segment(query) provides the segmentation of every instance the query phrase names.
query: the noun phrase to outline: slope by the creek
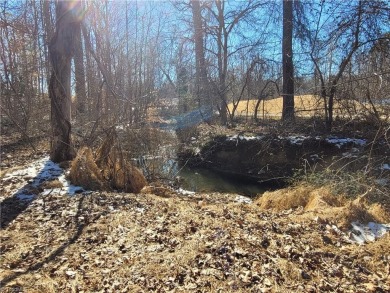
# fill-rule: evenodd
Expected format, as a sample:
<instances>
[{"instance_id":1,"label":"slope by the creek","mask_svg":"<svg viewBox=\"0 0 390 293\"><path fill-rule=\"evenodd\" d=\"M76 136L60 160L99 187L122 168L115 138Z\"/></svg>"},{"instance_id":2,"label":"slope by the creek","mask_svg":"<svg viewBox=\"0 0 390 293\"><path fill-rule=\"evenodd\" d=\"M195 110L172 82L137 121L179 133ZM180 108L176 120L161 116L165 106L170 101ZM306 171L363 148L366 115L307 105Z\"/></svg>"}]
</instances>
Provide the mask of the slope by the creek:
<instances>
[{"instance_id":1,"label":"slope by the creek","mask_svg":"<svg viewBox=\"0 0 390 293\"><path fill-rule=\"evenodd\" d=\"M375 241L361 246L350 240L348 235L336 228L337 221L333 223L331 217L322 217L299 205L294 209L265 210L259 201L243 203L237 195L216 193L206 194L180 195L173 192L158 196L150 193L150 188L142 194L84 193L71 196L62 194L40 195L16 218L3 229L1 235L1 292L236 292L388 292L390 288L389 264L390 258L389 233Z\"/></svg>"}]
</instances>

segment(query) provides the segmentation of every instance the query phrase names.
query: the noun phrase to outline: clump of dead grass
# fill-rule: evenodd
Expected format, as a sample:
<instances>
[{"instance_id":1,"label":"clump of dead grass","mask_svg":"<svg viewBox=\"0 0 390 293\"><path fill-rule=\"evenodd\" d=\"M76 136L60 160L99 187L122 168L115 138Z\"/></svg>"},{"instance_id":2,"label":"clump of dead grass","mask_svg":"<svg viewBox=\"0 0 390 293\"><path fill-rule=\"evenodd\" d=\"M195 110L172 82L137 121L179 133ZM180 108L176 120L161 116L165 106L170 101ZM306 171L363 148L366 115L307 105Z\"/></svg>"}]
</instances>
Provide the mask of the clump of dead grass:
<instances>
[{"instance_id":1,"label":"clump of dead grass","mask_svg":"<svg viewBox=\"0 0 390 293\"><path fill-rule=\"evenodd\" d=\"M298 186L272 191L265 192L262 196L258 198L254 203L262 209L270 209L276 211L286 210L301 207L310 210L316 209L318 207L322 208L325 206L340 206L345 199L342 197L336 197L325 187L317 188L313 186L305 185L298 185Z\"/></svg>"},{"instance_id":2,"label":"clump of dead grass","mask_svg":"<svg viewBox=\"0 0 390 293\"><path fill-rule=\"evenodd\" d=\"M319 217L327 222L335 223L339 227L343 229L348 229L353 221L358 221L362 223L367 223L371 221L385 223L390 222L390 215L386 209L381 205L377 203L371 204L362 197L352 200L343 195L334 195L329 187L317 187L303 184L292 187L275 191L266 192L254 202L261 210L271 210L276 212L290 209L303 208L304 213L303 217Z\"/></svg>"},{"instance_id":3,"label":"clump of dead grass","mask_svg":"<svg viewBox=\"0 0 390 293\"><path fill-rule=\"evenodd\" d=\"M63 186L63 185L58 179L54 179L54 180L45 181L41 186L41 188L46 189L62 188Z\"/></svg>"},{"instance_id":4,"label":"clump of dead grass","mask_svg":"<svg viewBox=\"0 0 390 293\"><path fill-rule=\"evenodd\" d=\"M73 183L91 190L122 190L126 192L130 192L139 193L141 190L147 183L142 171L137 168L125 159L121 150L119 144L115 131L112 130L107 136L98 150L95 158L93 157L92 150L86 147L82 148L72 163L69 178Z\"/></svg>"},{"instance_id":5,"label":"clump of dead grass","mask_svg":"<svg viewBox=\"0 0 390 293\"><path fill-rule=\"evenodd\" d=\"M83 147L78 153L75 159L72 161L69 175L68 176L69 180L74 184L81 186L86 189L93 190L102 190L107 189L108 186L105 184L103 176L99 168L95 162L93 157L92 150L87 147Z\"/></svg>"}]
</instances>

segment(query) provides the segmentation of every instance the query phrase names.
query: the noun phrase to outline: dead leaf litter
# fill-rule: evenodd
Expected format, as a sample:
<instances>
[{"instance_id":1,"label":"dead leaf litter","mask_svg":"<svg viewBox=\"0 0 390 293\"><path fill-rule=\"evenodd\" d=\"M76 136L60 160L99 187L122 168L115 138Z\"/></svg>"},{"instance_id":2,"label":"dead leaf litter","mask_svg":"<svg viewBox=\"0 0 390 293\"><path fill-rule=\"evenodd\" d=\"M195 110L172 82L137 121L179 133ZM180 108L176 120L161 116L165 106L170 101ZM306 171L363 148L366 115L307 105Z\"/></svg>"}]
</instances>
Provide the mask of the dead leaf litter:
<instances>
[{"instance_id":1,"label":"dead leaf litter","mask_svg":"<svg viewBox=\"0 0 390 293\"><path fill-rule=\"evenodd\" d=\"M313 207L315 203L280 209L263 209L259 201L249 202L234 194L209 193L205 194L183 194L172 191L169 197L155 195L149 189L138 195L126 193L88 192L74 193L72 197L65 192L54 192L56 188L67 191L56 182L49 186L53 192L45 192L41 184L35 186L38 190L20 213L3 226L0 240L1 260L0 268L1 292L247 292L388 292L390 288L390 235L383 230L388 226L375 227L383 234L362 245L356 244L350 231L339 225L340 218L333 218L325 211L321 213ZM2 203L18 194L5 183L8 177L1 178ZM12 184L20 191L26 188L26 181ZM27 180L34 187L36 177ZM334 208L343 208L343 202ZM306 193L314 196L312 191Z\"/></svg>"}]
</instances>

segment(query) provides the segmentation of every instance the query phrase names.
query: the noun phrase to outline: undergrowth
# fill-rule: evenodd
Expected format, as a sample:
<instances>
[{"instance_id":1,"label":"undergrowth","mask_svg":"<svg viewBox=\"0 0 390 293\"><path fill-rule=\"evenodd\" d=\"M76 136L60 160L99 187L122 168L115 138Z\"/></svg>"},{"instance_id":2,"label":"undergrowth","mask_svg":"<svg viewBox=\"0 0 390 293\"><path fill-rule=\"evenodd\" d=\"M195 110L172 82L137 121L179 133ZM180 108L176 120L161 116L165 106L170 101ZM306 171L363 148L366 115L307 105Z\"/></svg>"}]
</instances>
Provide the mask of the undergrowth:
<instances>
[{"instance_id":1,"label":"undergrowth","mask_svg":"<svg viewBox=\"0 0 390 293\"><path fill-rule=\"evenodd\" d=\"M389 180L384 178L378 174L373 175L373 174L367 172L363 169L355 171L346 171L339 169L333 169L329 167L323 170L298 170L291 180L292 185L298 185L303 183L317 187L327 186L334 196L342 196L350 199L363 198L371 203L380 203L390 209L390 191Z\"/></svg>"}]
</instances>

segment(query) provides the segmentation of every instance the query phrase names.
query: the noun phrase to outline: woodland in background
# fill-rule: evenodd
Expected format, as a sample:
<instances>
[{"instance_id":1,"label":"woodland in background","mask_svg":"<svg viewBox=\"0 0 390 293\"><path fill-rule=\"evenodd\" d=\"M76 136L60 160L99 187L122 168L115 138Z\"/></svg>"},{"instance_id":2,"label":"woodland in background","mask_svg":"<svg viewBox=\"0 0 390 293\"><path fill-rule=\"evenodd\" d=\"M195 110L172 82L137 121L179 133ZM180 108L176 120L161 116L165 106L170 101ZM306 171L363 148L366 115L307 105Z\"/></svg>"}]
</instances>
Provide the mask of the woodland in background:
<instances>
[{"instance_id":1,"label":"woodland in background","mask_svg":"<svg viewBox=\"0 0 390 293\"><path fill-rule=\"evenodd\" d=\"M218 121L227 126L238 119L237 108L240 101L253 100L260 102L281 96L291 99L293 95L313 95L321 101L321 117L327 131L331 131L335 118L351 121L367 121L378 128L387 128L390 100L390 5L388 1L265 1L261 0L239 1L190 1L70 1L78 6L80 27L75 30L72 40L70 93L72 97L70 126L77 145L91 145L102 131L114 127L134 129L165 124L169 119L198 110L202 121ZM49 86L53 68L49 52L61 15L56 15L57 2L39 0L11 1L3 0L0 9L1 57L0 72L1 118L2 133L6 125L26 139L40 135L51 136ZM294 112L285 113L285 105L282 119L293 124ZM333 117L336 102L345 113L342 117ZM283 74L292 77L293 86L283 86ZM258 105L250 120L261 122ZM283 56L289 56L291 68L283 69ZM290 37L291 47L285 46L285 40ZM283 34L283 24L291 29ZM287 108L294 110L291 102Z\"/></svg>"},{"instance_id":2,"label":"woodland in background","mask_svg":"<svg viewBox=\"0 0 390 293\"><path fill-rule=\"evenodd\" d=\"M143 292L147 291L220 292L390 292L390 224L390 209L390 163L390 0L236 0L176 0L156 1L130 0L94 1L0 0L0 221L1 235L0 292ZM228 192L205 191L202 187L187 191L182 165L191 167L189 172L198 177L197 167L230 175L226 181L250 179L278 190L256 193L252 200L229 187ZM51 144L50 161L47 155L49 140ZM218 186L224 182L211 177Z\"/></svg>"}]
</instances>

